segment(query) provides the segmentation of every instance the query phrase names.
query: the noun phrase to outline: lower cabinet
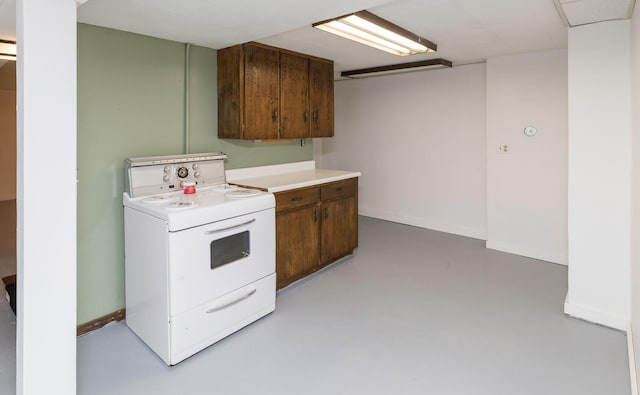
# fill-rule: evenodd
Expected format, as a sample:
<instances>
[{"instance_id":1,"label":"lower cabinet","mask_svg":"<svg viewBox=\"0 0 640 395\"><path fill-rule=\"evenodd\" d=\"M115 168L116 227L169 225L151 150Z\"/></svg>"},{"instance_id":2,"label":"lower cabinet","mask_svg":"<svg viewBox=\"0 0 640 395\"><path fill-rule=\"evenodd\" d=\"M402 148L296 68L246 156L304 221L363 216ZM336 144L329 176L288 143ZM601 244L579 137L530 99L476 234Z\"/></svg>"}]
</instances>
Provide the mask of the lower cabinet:
<instances>
[{"instance_id":1,"label":"lower cabinet","mask_svg":"<svg viewBox=\"0 0 640 395\"><path fill-rule=\"evenodd\" d=\"M353 252L358 244L358 223L357 178L276 193L276 261L277 289L282 288Z\"/></svg>"},{"instance_id":2,"label":"lower cabinet","mask_svg":"<svg viewBox=\"0 0 640 395\"><path fill-rule=\"evenodd\" d=\"M322 212L321 255L321 264L327 264L352 253L357 246L358 241L357 202L355 197L343 198L345 199L334 200L323 203Z\"/></svg>"},{"instance_id":3,"label":"lower cabinet","mask_svg":"<svg viewBox=\"0 0 640 395\"><path fill-rule=\"evenodd\" d=\"M319 224L317 215L319 209L317 205L313 205L283 212L276 215L276 265L277 289L281 288L298 279L316 270L319 259L318 245L320 238Z\"/></svg>"}]
</instances>

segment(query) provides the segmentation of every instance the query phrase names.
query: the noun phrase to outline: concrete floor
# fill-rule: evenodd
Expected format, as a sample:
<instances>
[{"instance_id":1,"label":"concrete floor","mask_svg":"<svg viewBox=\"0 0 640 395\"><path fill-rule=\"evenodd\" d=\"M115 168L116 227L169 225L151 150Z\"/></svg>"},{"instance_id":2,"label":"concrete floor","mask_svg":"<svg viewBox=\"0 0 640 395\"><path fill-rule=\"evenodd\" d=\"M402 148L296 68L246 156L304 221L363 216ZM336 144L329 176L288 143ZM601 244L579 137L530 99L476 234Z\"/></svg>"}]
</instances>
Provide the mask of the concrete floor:
<instances>
[{"instance_id":1,"label":"concrete floor","mask_svg":"<svg viewBox=\"0 0 640 395\"><path fill-rule=\"evenodd\" d=\"M630 389L625 333L566 317L562 312L567 285L567 267L485 249L482 241L361 217L360 222L360 247L356 255L278 293L275 312L173 367L168 367L121 322L78 338L78 394L279 394L382 394L565 395L578 394L629 395ZM6 388L11 377L10 369L0 372L0 388ZM0 356L5 357L6 341L0 341Z\"/></svg>"},{"instance_id":2,"label":"concrete floor","mask_svg":"<svg viewBox=\"0 0 640 395\"><path fill-rule=\"evenodd\" d=\"M0 394L16 394L16 370L15 366L16 356L16 317L4 297L5 293L4 288L0 288Z\"/></svg>"}]
</instances>

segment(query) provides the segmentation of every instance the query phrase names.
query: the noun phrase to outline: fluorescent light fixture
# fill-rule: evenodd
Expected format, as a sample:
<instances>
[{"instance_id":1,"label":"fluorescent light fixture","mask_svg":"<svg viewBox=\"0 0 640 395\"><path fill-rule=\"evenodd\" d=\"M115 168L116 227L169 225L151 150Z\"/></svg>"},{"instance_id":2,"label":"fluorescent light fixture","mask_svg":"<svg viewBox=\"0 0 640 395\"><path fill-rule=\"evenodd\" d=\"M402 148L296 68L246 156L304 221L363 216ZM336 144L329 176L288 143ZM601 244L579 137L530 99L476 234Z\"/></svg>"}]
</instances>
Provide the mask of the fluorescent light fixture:
<instances>
[{"instance_id":1,"label":"fluorescent light fixture","mask_svg":"<svg viewBox=\"0 0 640 395\"><path fill-rule=\"evenodd\" d=\"M437 50L437 45L432 42L421 37L367 11L361 11L324 21L315 23L312 26L319 29L350 39L399 56L404 56L421 53L434 52Z\"/></svg>"},{"instance_id":2,"label":"fluorescent light fixture","mask_svg":"<svg viewBox=\"0 0 640 395\"><path fill-rule=\"evenodd\" d=\"M16 42L8 40L0 39L0 59L7 60L11 60L16 61Z\"/></svg>"},{"instance_id":3,"label":"fluorescent light fixture","mask_svg":"<svg viewBox=\"0 0 640 395\"><path fill-rule=\"evenodd\" d=\"M355 78L363 78L384 75L404 72L417 71L439 68L447 68L452 67L452 62L448 60L440 58L433 59L414 62L380 66L340 72L342 77Z\"/></svg>"}]
</instances>

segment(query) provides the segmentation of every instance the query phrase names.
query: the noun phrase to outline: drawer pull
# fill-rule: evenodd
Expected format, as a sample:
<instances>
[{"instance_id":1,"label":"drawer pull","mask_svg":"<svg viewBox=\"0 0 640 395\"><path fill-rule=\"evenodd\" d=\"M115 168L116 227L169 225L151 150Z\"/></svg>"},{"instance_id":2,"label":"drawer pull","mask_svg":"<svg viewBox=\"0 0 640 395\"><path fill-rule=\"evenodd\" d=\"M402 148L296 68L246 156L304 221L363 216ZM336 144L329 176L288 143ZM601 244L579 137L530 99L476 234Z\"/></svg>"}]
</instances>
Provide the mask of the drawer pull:
<instances>
[{"instance_id":1,"label":"drawer pull","mask_svg":"<svg viewBox=\"0 0 640 395\"><path fill-rule=\"evenodd\" d=\"M294 202L298 202L303 200L303 197L297 196L295 197L290 198L290 201Z\"/></svg>"},{"instance_id":2,"label":"drawer pull","mask_svg":"<svg viewBox=\"0 0 640 395\"><path fill-rule=\"evenodd\" d=\"M220 229L210 230L205 232L206 235L214 234L220 232L229 230L241 227L247 225L248 225L256 221L254 218L250 220L240 224Z\"/></svg>"},{"instance_id":3,"label":"drawer pull","mask_svg":"<svg viewBox=\"0 0 640 395\"><path fill-rule=\"evenodd\" d=\"M233 300L228 302L221 305L215 305L207 310L206 313L208 314L224 309L233 305L239 302L248 298L254 294L255 294L257 290L255 288Z\"/></svg>"},{"instance_id":4,"label":"drawer pull","mask_svg":"<svg viewBox=\"0 0 640 395\"><path fill-rule=\"evenodd\" d=\"M342 192L343 191L343 187L337 187L336 190L338 192Z\"/></svg>"}]
</instances>

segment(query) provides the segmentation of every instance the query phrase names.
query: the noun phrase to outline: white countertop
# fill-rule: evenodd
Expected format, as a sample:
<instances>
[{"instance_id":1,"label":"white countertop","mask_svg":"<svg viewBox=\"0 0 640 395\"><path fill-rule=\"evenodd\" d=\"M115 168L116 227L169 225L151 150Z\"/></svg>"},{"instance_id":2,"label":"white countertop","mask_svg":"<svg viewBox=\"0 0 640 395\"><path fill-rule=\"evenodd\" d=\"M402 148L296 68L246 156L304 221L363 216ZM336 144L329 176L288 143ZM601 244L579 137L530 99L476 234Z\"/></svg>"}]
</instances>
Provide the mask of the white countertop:
<instances>
[{"instance_id":1,"label":"white countertop","mask_svg":"<svg viewBox=\"0 0 640 395\"><path fill-rule=\"evenodd\" d=\"M361 172L323 169L316 169L314 161L268 166L245 169L231 170L227 172L227 182L233 184L249 187L258 188L270 192L279 192L293 189L307 187L361 176Z\"/></svg>"}]
</instances>

